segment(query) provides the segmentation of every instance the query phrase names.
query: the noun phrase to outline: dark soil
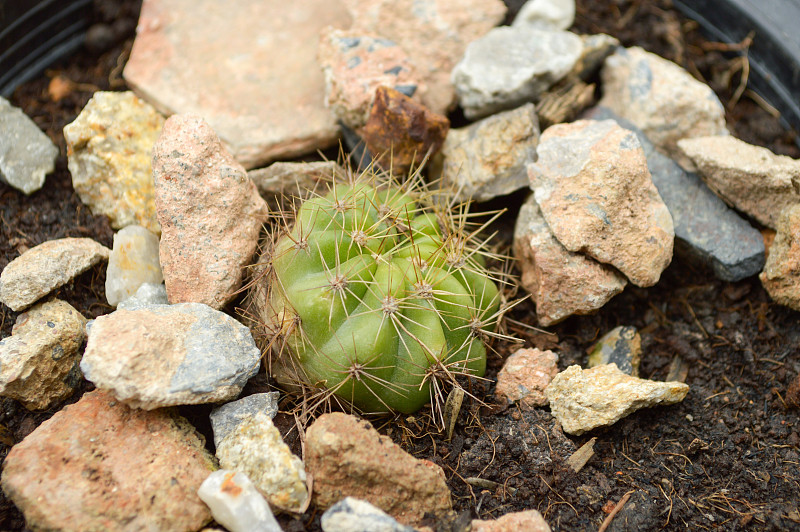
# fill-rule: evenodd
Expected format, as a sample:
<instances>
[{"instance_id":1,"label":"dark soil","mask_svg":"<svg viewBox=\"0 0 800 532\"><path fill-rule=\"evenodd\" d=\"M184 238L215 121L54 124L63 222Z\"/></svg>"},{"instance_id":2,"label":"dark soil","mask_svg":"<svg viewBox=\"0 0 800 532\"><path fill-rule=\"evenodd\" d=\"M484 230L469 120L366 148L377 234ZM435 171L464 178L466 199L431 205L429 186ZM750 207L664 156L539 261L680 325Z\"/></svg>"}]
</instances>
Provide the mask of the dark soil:
<instances>
[{"instance_id":1,"label":"dark soil","mask_svg":"<svg viewBox=\"0 0 800 532\"><path fill-rule=\"evenodd\" d=\"M451 441L438 432L426 412L373 422L413 455L439 463L446 473L459 517L450 523L436 523L440 529L461 530L470 518L491 519L513 511L535 508L543 514L553 530L596 530L621 498L629 496L607 530L783 530L800 529L800 433L797 410L786 407L786 389L800 369L800 314L772 303L756 278L728 284L676 258L657 286L647 289L629 287L594 316L572 318L546 332L537 332L532 305L527 301L512 310L507 329L527 346L553 349L560 355L560 368L585 363L587 347L616 325L636 325L643 337L642 377L663 381L671 370L692 387L684 403L637 412L610 428L577 438L564 435L546 409L524 410L493 405L493 386L476 383L472 391L487 404L465 402ZM38 79L19 88L12 98L62 149L55 173L48 177L44 189L28 197L0 183L0 268L27 249L48 240L70 236L91 237L110 247L112 232L104 216L92 216L73 191L67 169L62 127L74 119L95 90L125 90L120 73L128 52L139 2L96 2L96 21L107 25L95 31L91 45ZM638 45L675 61L712 86L728 109L728 125L738 138L796 158L800 157L794 133L788 132L746 92L738 94L743 62L727 47L705 41L694 22L683 18L664 0L580 0L575 28L578 32L614 34L625 46ZM104 267L96 267L55 293L91 318L111 311L104 298ZM0 457L62 406L33 414L11 399L0 399ZM24 530L24 520L13 504L0 494L0 530ZM288 530L319 530L319 513L312 509L304 516L280 518ZM577 474L564 461L594 435L594 455ZM493 378L513 346L497 343L487 376ZM182 411L208 437L207 406ZM9 336L16 314L1 304L0 334ZM276 420L296 446L297 435L290 417L281 413ZM254 391L268 387L263 374L247 387ZM503 224L510 228L515 213L513 207ZM520 194L503 203L518 205L524 196ZM523 2L508 1L513 13ZM92 387L87 383L69 402Z\"/></svg>"}]
</instances>

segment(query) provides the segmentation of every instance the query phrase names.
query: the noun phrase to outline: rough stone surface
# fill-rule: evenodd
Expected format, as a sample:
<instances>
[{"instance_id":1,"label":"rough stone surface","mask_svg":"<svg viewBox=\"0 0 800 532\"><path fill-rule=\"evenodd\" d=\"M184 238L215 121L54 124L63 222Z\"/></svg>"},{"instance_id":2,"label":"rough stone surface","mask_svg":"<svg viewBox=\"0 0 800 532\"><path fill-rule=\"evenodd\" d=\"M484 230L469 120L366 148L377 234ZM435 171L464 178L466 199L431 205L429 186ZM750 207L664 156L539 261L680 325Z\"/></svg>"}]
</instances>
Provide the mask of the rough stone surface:
<instances>
[{"instance_id":1,"label":"rough stone surface","mask_svg":"<svg viewBox=\"0 0 800 532\"><path fill-rule=\"evenodd\" d=\"M159 237L140 225L128 225L114 235L112 249L109 259L105 287L107 302L115 308L120 302L133 296L142 284L149 283L159 285L164 281L159 261Z\"/></svg>"},{"instance_id":2,"label":"rough stone surface","mask_svg":"<svg viewBox=\"0 0 800 532\"><path fill-rule=\"evenodd\" d=\"M365 144L366 149L374 155L381 166L399 175L420 164L427 155L433 155L439 151L447 135L449 128L449 120L445 116L434 113L405 95L391 88L379 87L376 91L369 117L365 125L359 132Z\"/></svg>"},{"instance_id":3,"label":"rough stone surface","mask_svg":"<svg viewBox=\"0 0 800 532\"><path fill-rule=\"evenodd\" d=\"M767 227L776 229L781 212L787 207L800 203L800 161L786 156L777 155L765 148L751 145L728 135L686 139L679 142L678 146L682 153L691 160L697 168L699 174L710 188L729 204L751 216Z\"/></svg>"},{"instance_id":4,"label":"rough stone surface","mask_svg":"<svg viewBox=\"0 0 800 532\"><path fill-rule=\"evenodd\" d=\"M529 102L538 100L542 93L572 70L581 54L583 43L577 35L564 31L542 30L526 26L504 27L494 29L468 46L463 58L453 69L452 78L461 105L467 118L476 119Z\"/></svg>"},{"instance_id":5,"label":"rough stone surface","mask_svg":"<svg viewBox=\"0 0 800 532\"><path fill-rule=\"evenodd\" d=\"M511 26L530 26L539 29L566 30L573 24L575 16L575 0L528 0L522 7L517 14Z\"/></svg>"},{"instance_id":6,"label":"rough stone surface","mask_svg":"<svg viewBox=\"0 0 800 532\"><path fill-rule=\"evenodd\" d=\"M75 309L67 303L56 299L38 305L19 315L12 330L12 336L0 340L0 395L18 400L29 410L45 410L70 396L80 382L81 376L78 366L81 347L86 337L85 329L86 319Z\"/></svg>"},{"instance_id":7,"label":"rough stone surface","mask_svg":"<svg viewBox=\"0 0 800 532\"><path fill-rule=\"evenodd\" d=\"M150 412L128 408L104 392L94 391L86 394L76 403L58 412L12 449L5 460L2 477L2 489L23 513L28 527L35 530L94 531L170 530L197 530L212 519L209 510L196 494L201 483L216 466L193 426L184 419L165 410Z\"/></svg>"},{"instance_id":8,"label":"rough stone surface","mask_svg":"<svg viewBox=\"0 0 800 532\"><path fill-rule=\"evenodd\" d=\"M168 301L166 292L166 288L163 284L143 283L132 296L121 302L117 306L118 309L133 310L144 306L157 305L167 305Z\"/></svg>"},{"instance_id":9,"label":"rough stone surface","mask_svg":"<svg viewBox=\"0 0 800 532\"><path fill-rule=\"evenodd\" d=\"M435 113L445 114L454 104L454 91L450 78L453 67L461 59L468 44L483 35L503 20L507 9L501 0L433 0L422 2L418 0L343 0L353 16L353 31L377 31L383 36L399 44L408 54L424 84L420 89L422 102Z\"/></svg>"},{"instance_id":10,"label":"rough stone surface","mask_svg":"<svg viewBox=\"0 0 800 532\"><path fill-rule=\"evenodd\" d=\"M257 372L260 362L260 353L247 327L225 314L202 304L185 303L172 305L155 305L134 310L119 310L94 320L90 329L87 346L80 366L86 378L99 388L109 390L121 401L135 408L151 409L169 406L226 401L235 398L249 379Z\"/></svg>"},{"instance_id":11,"label":"rough stone surface","mask_svg":"<svg viewBox=\"0 0 800 532\"><path fill-rule=\"evenodd\" d=\"M279 195L283 194L300 197L306 197L311 191L320 190L320 183L331 182L335 176L344 176L344 171L340 165L333 161L322 161L318 162L276 162L265 168L249 171L248 175L255 184L261 196Z\"/></svg>"},{"instance_id":12,"label":"rough stone surface","mask_svg":"<svg viewBox=\"0 0 800 532\"><path fill-rule=\"evenodd\" d=\"M636 378L621 372L614 363L583 370L577 364L569 367L555 377L545 392L550 404L551 411L561 424L565 433L580 435L595 428L612 425L624 417L642 408L655 406L661 404L667 405L678 403L684 399L689 390L689 386L680 382L659 382Z\"/></svg>"},{"instance_id":13,"label":"rough stone surface","mask_svg":"<svg viewBox=\"0 0 800 532\"><path fill-rule=\"evenodd\" d=\"M154 148L153 165L156 194L156 208L162 231L160 246L160 261L170 303L199 302L220 309L234 297L242 282L244 269L250 262L257 245L259 233L267 215L267 206L243 168L222 145L211 127L200 116L176 115L168 119Z\"/></svg>"},{"instance_id":14,"label":"rough stone surface","mask_svg":"<svg viewBox=\"0 0 800 532\"><path fill-rule=\"evenodd\" d=\"M266 413L270 418L274 418L278 410L279 392L270 392L254 394L223 405L213 410L210 416L214 437L215 446L219 446L222 440L226 439L240 424L251 420L257 413Z\"/></svg>"},{"instance_id":15,"label":"rough stone surface","mask_svg":"<svg viewBox=\"0 0 800 532\"><path fill-rule=\"evenodd\" d=\"M677 141L683 138L713 135L727 135L724 108L710 87L694 78L678 65L638 47L628 48L619 48L616 53L607 58L601 73L604 95L599 104L609 108L618 115L634 123L661 150L675 159L685 167L692 167L677 149Z\"/></svg>"},{"instance_id":16,"label":"rough stone surface","mask_svg":"<svg viewBox=\"0 0 800 532\"><path fill-rule=\"evenodd\" d=\"M687 259L710 267L717 277L725 281L737 281L757 274L763 269L765 257L764 242L760 233L712 192L695 173L687 172L671 159L657 151L641 130L630 122L618 116L608 109L598 106L584 114L584 118L597 120L614 119L623 127L635 132L644 150L652 179L673 219L676 242L676 253Z\"/></svg>"},{"instance_id":17,"label":"rough stone surface","mask_svg":"<svg viewBox=\"0 0 800 532\"><path fill-rule=\"evenodd\" d=\"M449 130L433 172L441 180L440 187L455 191L457 199L483 201L512 192L528 185L527 164L536 160L536 148L540 133L538 121L533 104L527 104L519 108L494 115L464 128Z\"/></svg>"},{"instance_id":18,"label":"rough stone surface","mask_svg":"<svg viewBox=\"0 0 800 532\"><path fill-rule=\"evenodd\" d=\"M198 491L198 495L209 507L215 520L231 532L282 532L267 502L246 475L240 472L221 469L211 473L201 485Z\"/></svg>"},{"instance_id":19,"label":"rough stone surface","mask_svg":"<svg viewBox=\"0 0 800 532\"><path fill-rule=\"evenodd\" d=\"M101 261L108 259L111 250L89 238L64 238L45 242L26 251L6 265L0 276L0 300L14 311L19 312Z\"/></svg>"},{"instance_id":20,"label":"rough stone surface","mask_svg":"<svg viewBox=\"0 0 800 532\"><path fill-rule=\"evenodd\" d=\"M594 312L623 290L627 283L626 278L614 269L582 254L568 251L555 237L543 217L532 195L521 207L515 226L513 250L522 272L521 284L533 297L539 324L549 326L559 322L574 314L582 315Z\"/></svg>"},{"instance_id":21,"label":"rough stone surface","mask_svg":"<svg viewBox=\"0 0 800 532\"><path fill-rule=\"evenodd\" d=\"M613 265L638 286L653 286L672 259L674 234L672 218L652 182L645 155L635 134L622 128L613 120L597 121L580 120L572 123L552 126L543 133L537 149L539 160L527 166L535 199L547 223L558 240L570 251L583 252L604 263Z\"/></svg>"},{"instance_id":22,"label":"rough stone surface","mask_svg":"<svg viewBox=\"0 0 800 532\"><path fill-rule=\"evenodd\" d=\"M519 349L507 359L497 376L497 384L495 394L500 397L504 397L509 402L518 402L527 406L545 406L547 402L544 391L551 381L558 373L558 355L548 350L544 351L534 348L532 349Z\"/></svg>"},{"instance_id":23,"label":"rough stone surface","mask_svg":"<svg viewBox=\"0 0 800 532\"><path fill-rule=\"evenodd\" d=\"M624 373L637 377L641 358L641 338L636 328L632 326L619 326L606 333L591 349L588 359L588 368L613 363Z\"/></svg>"},{"instance_id":24,"label":"rough stone surface","mask_svg":"<svg viewBox=\"0 0 800 532\"><path fill-rule=\"evenodd\" d=\"M297 456L293 455L282 439L270 416L263 412L258 412L237 426L217 444L216 454L222 468L244 472L258 489L272 505L285 510L297 511L304 507L309 495L305 484L306 475L303 463Z\"/></svg>"},{"instance_id":25,"label":"rough stone surface","mask_svg":"<svg viewBox=\"0 0 800 532\"><path fill-rule=\"evenodd\" d=\"M326 85L325 102L337 118L347 126L354 129L362 127L368 119L376 90L379 86L392 88L410 97L418 96L419 78L405 51L395 42L377 35L326 28L320 39L319 60L324 72Z\"/></svg>"},{"instance_id":26,"label":"rough stone surface","mask_svg":"<svg viewBox=\"0 0 800 532\"><path fill-rule=\"evenodd\" d=\"M0 153L0 177L4 182L26 194L30 194L40 189L44 183L46 175L54 170L55 164L59 151L47 135L20 109L13 106L4 98L0 97Z\"/></svg>"},{"instance_id":27,"label":"rough stone surface","mask_svg":"<svg viewBox=\"0 0 800 532\"><path fill-rule=\"evenodd\" d=\"M131 92L99 92L95 93L75 120L63 128L67 145L68 165L72 178L73 186L83 202L90 207L94 215L102 214L108 216L112 227L119 229L132 224L140 225L157 234L160 230L155 211L152 166L152 148L160 133L165 119L151 106L137 97Z\"/></svg>"},{"instance_id":28,"label":"rough stone surface","mask_svg":"<svg viewBox=\"0 0 800 532\"><path fill-rule=\"evenodd\" d=\"M519 531L532 532L550 532L551 530L541 514L536 510L529 510L525 511L509 513L495 520L471 520L472 532L515 532Z\"/></svg>"},{"instance_id":29,"label":"rough stone surface","mask_svg":"<svg viewBox=\"0 0 800 532\"><path fill-rule=\"evenodd\" d=\"M585 81L587 81L594 76L604 64L605 59L616 51L619 46L619 40L609 35L603 34L595 34L591 35L580 35L583 45L580 55L568 77L577 77Z\"/></svg>"},{"instance_id":30,"label":"rough stone surface","mask_svg":"<svg viewBox=\"0 0 800 532\"><path fill-rule=\"evenodd\" d=\"M165 114L192 113L203 116L220 136L238 161L247 168L253 168L279 158L288 158L333 144L338 136L335 118L324 105L324 78L316 59L319 31L329 25L345 29L351 20L340 0L309 0L301 2L288 2L280 0L242 0L235 7L212 0L144 0L133 48L123 74L128 84ZM225 38L199 39L197 35L217 35Z\"/></svg>"},{"instance_id":31,"label":"rough stone surface","mask_svg":"<svg viewBox=\"0 0 800 532\"><path fill-rule=\"evenodd\" d=\"M402 524L413 526L418 525L427 511L435 514L451 510L450 492L446 484L443 470L437 465L425 460L418 460L404 451L387 437L379 435L369 423L343 413L332 413L321 416L306 431L306 467L314 479L314 500L319 508L326 509L347 496L363 499L389 514Z\"/></svg>"},{"instance_id":32,"label":"rough stone surface","mask_svg":"<svg viewBox=\"0 0 800 532\"><path fill-rule=\"evenodd\" d=\"M380 509L365 501L351 497L347 497L326 510L319 521L324 532L414 532L413 528L402 525Z\"/></svg>"},{"instance_id":33,"label":"rough stone surface","mask_svg":"<svg viewBox=\"0 0 800 532\"><path fill-rule=\"evenodd\" d=\"M785 208L778 221L776 235L771 247L764 271L760 275L760 280L771 297L780 304L787 306L796 310L800 310L800 204Z\"/></svg>"}]
</instances>

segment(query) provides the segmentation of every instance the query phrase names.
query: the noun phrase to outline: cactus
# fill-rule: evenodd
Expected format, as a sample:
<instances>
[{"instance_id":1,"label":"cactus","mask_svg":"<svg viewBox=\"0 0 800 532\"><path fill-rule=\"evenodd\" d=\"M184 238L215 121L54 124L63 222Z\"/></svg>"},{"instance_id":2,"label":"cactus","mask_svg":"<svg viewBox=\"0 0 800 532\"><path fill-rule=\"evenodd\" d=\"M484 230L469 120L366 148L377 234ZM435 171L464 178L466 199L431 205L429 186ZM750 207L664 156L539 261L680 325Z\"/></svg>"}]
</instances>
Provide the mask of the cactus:
<instances>
[{"instance_id":1,"label":"cactus","mask_svg":"<svg viewBox=\"0 0 800 532\"><path fill-rule=\"evenodd\" d=\"M401 186L368 172L347 182L330 185L328 192L304 201L294 215L294 221L274 236L260 263L267 264L268 275L257 281L250 293L256 315L269 344L279 355L278 364L295 368L292 374L308 385L320 387L351 403L363 412L415 412L440 391L443 377L455 384L454 375L483 376L486 365L486 337L491 334L498 319L501 296L485 265L485 244L473 244L474 234L466 234L466 213L448 214L456 209L438 209L427 200L414 179Z\"/></svg>"}]
</instances>

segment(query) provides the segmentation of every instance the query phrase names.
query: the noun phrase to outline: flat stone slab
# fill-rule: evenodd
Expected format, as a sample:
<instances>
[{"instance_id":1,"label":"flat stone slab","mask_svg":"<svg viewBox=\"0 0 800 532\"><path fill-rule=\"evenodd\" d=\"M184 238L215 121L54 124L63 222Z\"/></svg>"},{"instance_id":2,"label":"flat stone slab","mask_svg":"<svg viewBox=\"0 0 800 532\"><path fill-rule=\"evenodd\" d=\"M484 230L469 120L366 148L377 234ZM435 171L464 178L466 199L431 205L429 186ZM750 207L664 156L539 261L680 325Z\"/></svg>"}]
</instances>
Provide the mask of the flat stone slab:
<instances>
[{"instance_id":1,"label":"flat stone slab","mask_svg":"<svg viewBox=\"0 0 800 532\"><path fill-rule=\"evenodd\" d=\"M136 39L123 75L133 89L165 114L192 113L202 115L218 133L238 161L249 169L279 158L289 158L332 145L338 137L338 129L333 116L324 104L324 78L316 58L320 30L327 26L347 28L352 20L340 0L311 0L300 2L289 2L278 0L242 0L233 5L212 0L144 0L142 7Z\"/></svg>"},{"instance_id":2,"label":"flat stone slab","mask_svg":"<svg viewBox=\"0 0 800 532\"><path fill-rule=\"evenodd\" d=\"M55 164L59 151L47 135L20 109L11 105L8 101L0 97L0 162L0 179L15 188L28 195L40 189L44 183L46 175L54 170Z\"/></svg>"}]
</instances>

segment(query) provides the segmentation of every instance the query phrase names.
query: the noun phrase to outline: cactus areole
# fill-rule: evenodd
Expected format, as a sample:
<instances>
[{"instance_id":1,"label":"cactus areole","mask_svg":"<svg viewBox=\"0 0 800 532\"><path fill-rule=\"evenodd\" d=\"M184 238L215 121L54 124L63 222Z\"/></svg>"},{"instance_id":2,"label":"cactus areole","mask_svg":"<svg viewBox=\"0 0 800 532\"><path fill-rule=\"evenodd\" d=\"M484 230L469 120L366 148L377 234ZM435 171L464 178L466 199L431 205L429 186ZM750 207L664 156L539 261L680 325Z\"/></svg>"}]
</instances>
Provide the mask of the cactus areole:
<instances>
[{"instance_id":1,"label":"cactus areole","mask_svg":"<svg viewBox=\"0 0 800 532\"><path fill-rule=\"evenodd\" d=\"M293 226L274 239L269 256L272 270L261 293L260 317L273 336L271 345L279 351L279 363L293 366L295 375L307 385L323 388L358 407L362 412L415 412L431 399L431 389L438 393L442 380L457 375L483 376L486 365L485 335L491 332L499 306L499 291L487 271L481 251L472 245L461 219L423 204L415 188L358 182L333 185L326 195L307 200L299 207Z\"/></svg>"}]
</instances>

